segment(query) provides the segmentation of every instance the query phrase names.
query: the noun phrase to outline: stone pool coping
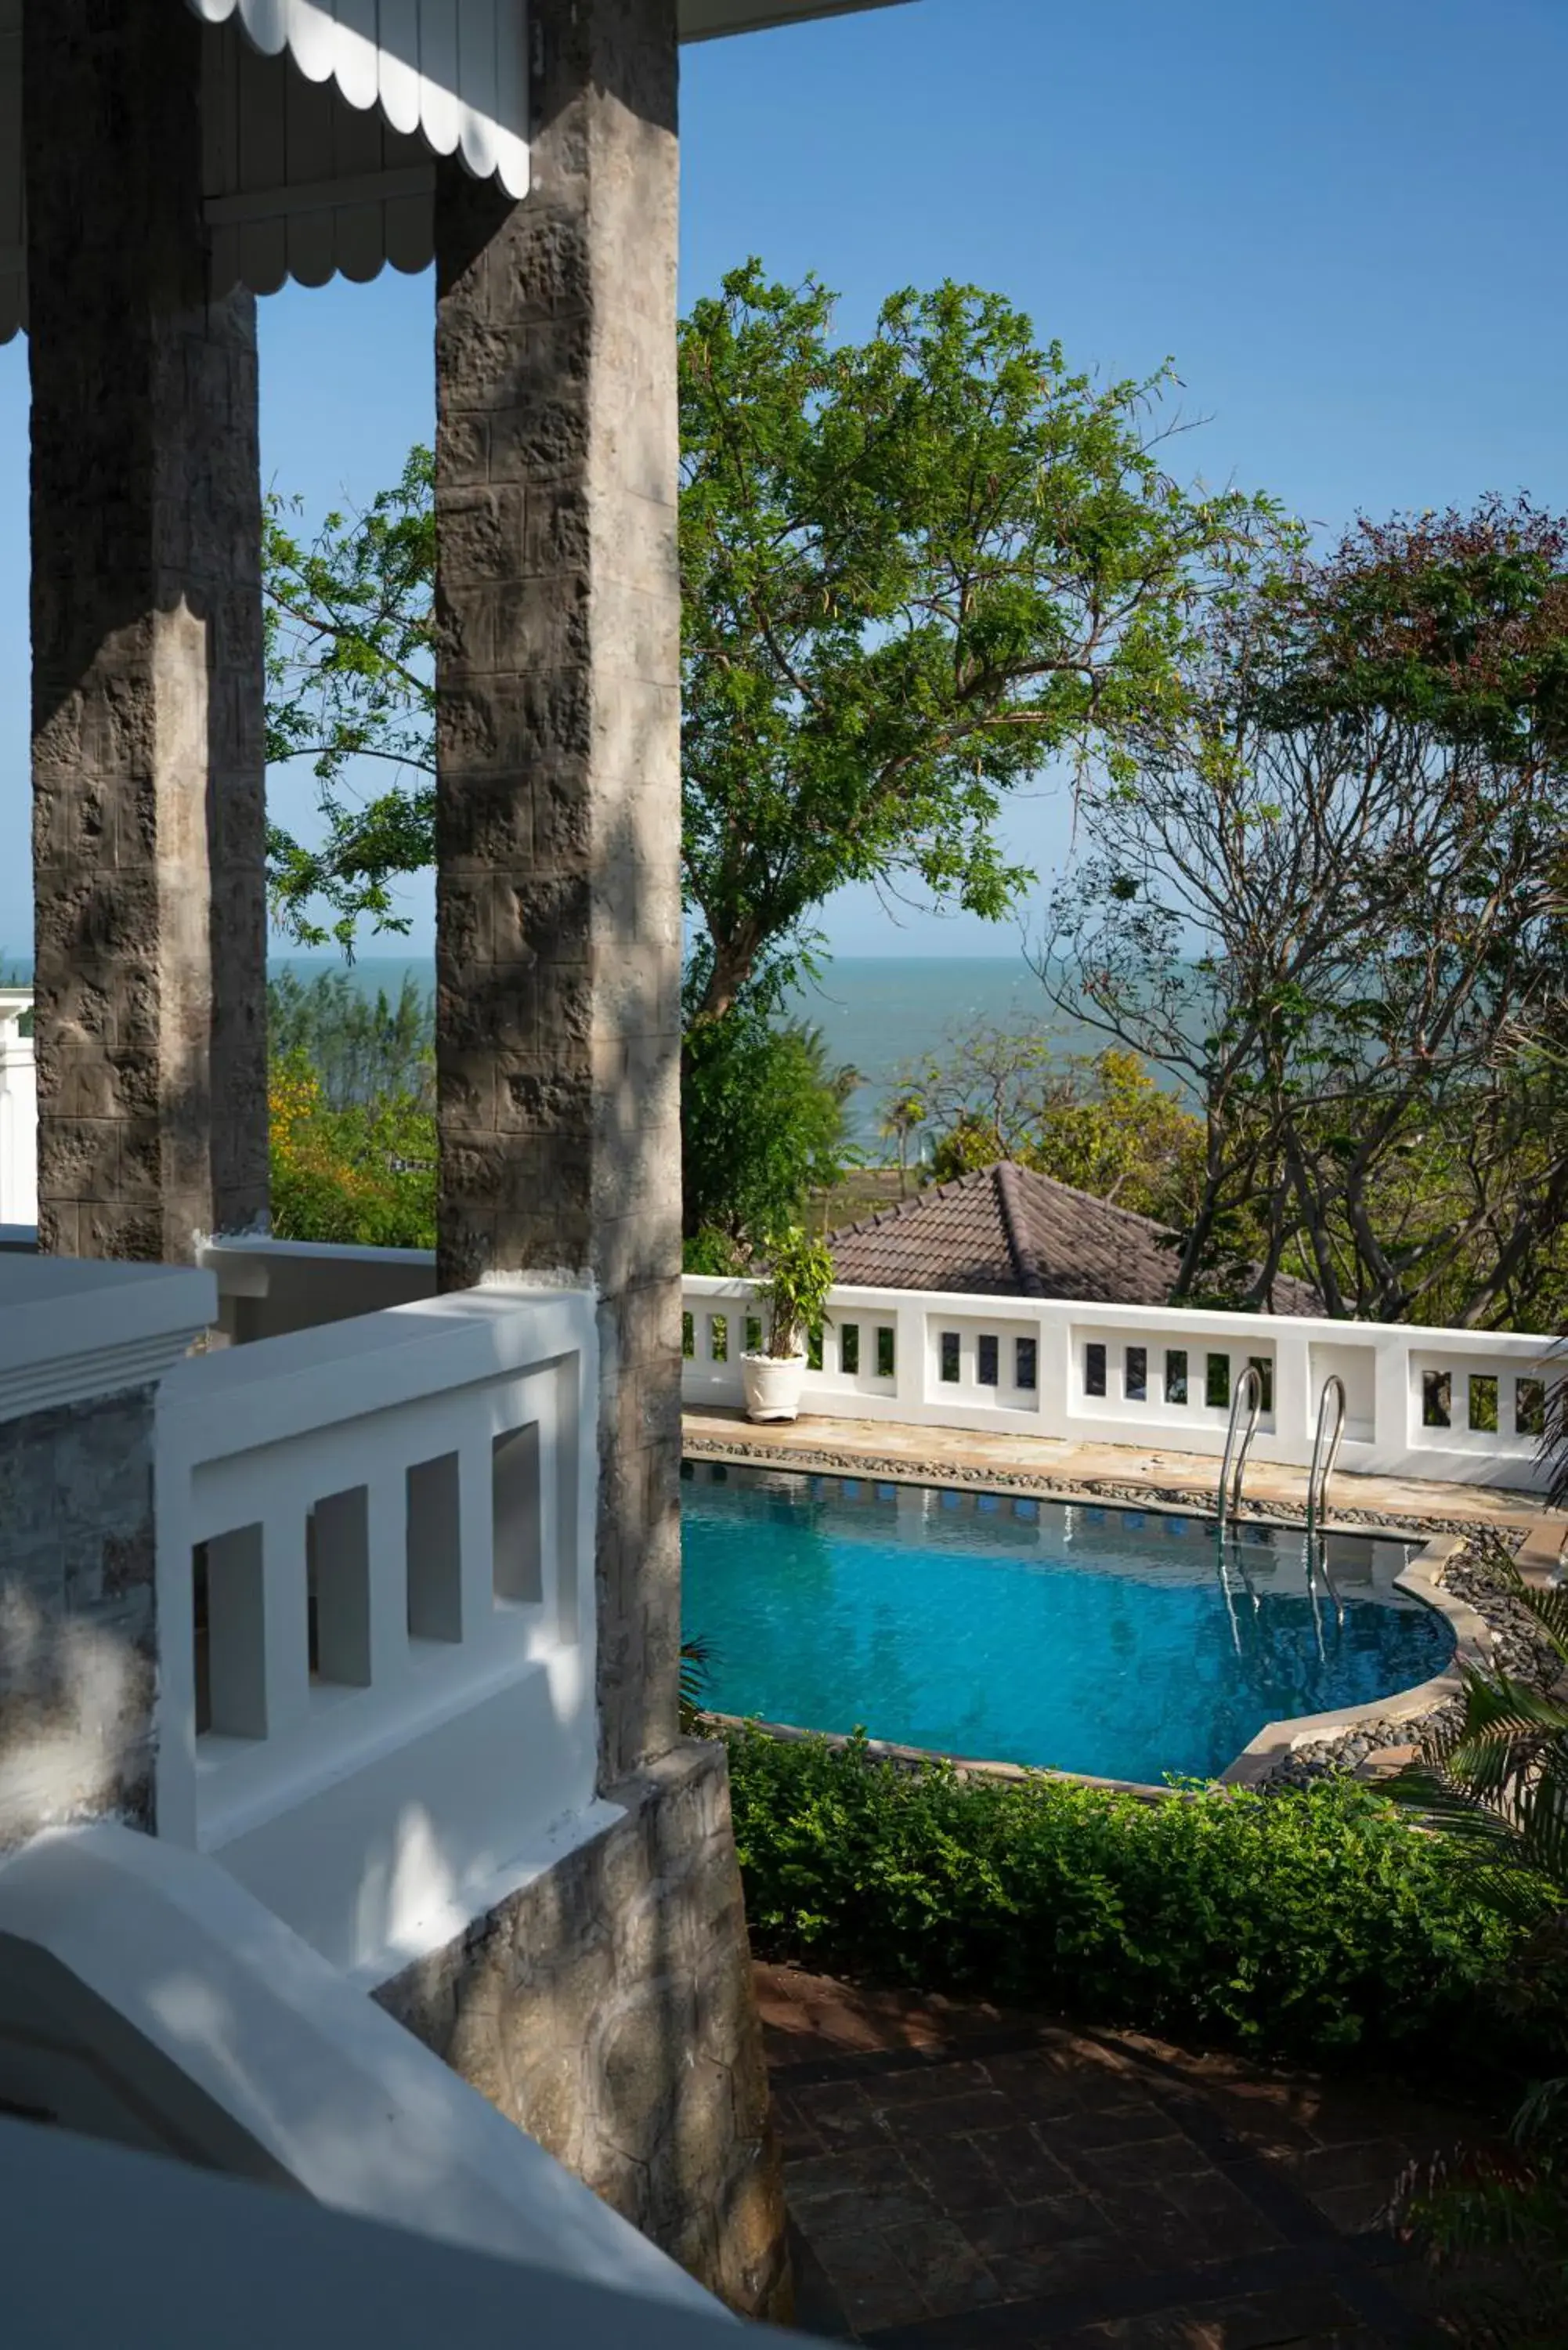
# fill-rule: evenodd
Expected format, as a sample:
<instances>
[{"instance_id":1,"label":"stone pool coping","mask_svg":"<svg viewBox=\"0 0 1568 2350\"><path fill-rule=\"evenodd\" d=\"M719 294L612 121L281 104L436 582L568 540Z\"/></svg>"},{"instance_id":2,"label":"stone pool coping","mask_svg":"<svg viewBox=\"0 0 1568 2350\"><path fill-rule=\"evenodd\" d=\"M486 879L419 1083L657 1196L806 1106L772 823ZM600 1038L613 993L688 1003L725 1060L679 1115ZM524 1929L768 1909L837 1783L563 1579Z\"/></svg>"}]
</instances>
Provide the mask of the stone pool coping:
<instances>
[{"instance_id":1,"label":"stone pool coping","mask_svg":"<svg viewBox=\"0 0 1568 2350\"><path fill-rule=\"evenodd\" d=\"M1441 1673L1398 1693L1332 1711L1268 1722L1211 1784L1253 1789L1268 1782L1292 1752L1352 1733L1365 1721L1417 1723L1462 1693L1461 1666L1490 1664L1493 1648L1491 1631L1475 1608L1443 1585L1441 1572L1476 1534L1490 1528L1517 1541L1516 1560L1529 1582L1545 1584L1559 1569L1568 1514L1544 1512L1538 1499L1471 1488L1462 1492L1471 1509L1459 1518L1419 1508L1337 1507L1324 1530L1425 1540L1394 1583L1445 1617L1455 1633L1455 1657ZM755 1428L738 1415L709 1413L685 1415L684 1459L922 1485L940 1484L1013 1495L1201 1511L1208 1494L1197 1485L1177 1485L1131 1469L1114 1478L1040 1471L980 1457L933 1461L874 1451L867 1439L888 1433L877 1423L818 1423L822 1432ZM1019 1782L1044 1777L1157 1801L1182 1794L1179 1789L867 1741L867 1753L910 1770L935 1763L949 1763L961 1775ZM720 1714L701 1716L720 1731L749 1728L787 1742L820 1736L835 1750L849 1745L848 1736ZM1245 1511L1247 1523L1300 1528L1303 1513L1286 1498L1271 1495L1274 1507ZM1187 1456L1158 1461L1160 1472L1204 1465ZM1448 1499L1448 1489L1428 1486L1416 1499ZM955 1454L965 1449L963 1437L942 1431ZM1412 1490L1401 1480L1397 1493L1403 1502ZM1353 1481L1375 1489L1384 1481L1367 1478ZM926 1444L937 1431L921 1430Z\"/></svg>"},{"instance_id":2,"label":"stone pool coping","mask_svg":"<svg viewBox=\"0 0 1568 2350\"><path fill-rule=\"evenodd\" d=\"M1491 1661L1493 1635L1478 1610L1441 1582L1441 1571L1465 1548L1467 1536L1445 1534L1433 1537L1394 1579L1396 1585L1447 1618L1455 1635L1455 1658L1442 1672L1397 1694L1310 1716L1288 1718L1267 1723L1218 1778L1220 1785L1254 1787L1269 1781L1287 1756L1303 1747L1325 1743L1371 1722L1417 1723L1463 1692L1462 1665L1483 1668Z\"/></svg>"}]
</instances>

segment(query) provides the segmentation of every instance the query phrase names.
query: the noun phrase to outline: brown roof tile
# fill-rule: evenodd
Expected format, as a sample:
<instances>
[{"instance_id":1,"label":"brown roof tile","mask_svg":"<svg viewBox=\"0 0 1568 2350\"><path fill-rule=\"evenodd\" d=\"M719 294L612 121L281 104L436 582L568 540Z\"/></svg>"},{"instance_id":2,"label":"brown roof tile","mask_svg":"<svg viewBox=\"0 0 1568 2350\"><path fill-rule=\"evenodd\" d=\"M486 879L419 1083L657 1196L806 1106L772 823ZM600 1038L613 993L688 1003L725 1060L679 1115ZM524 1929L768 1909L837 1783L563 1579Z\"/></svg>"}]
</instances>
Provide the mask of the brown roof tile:
<instances>
[{"instance_id":1,"label":"brown roof tile","mask_svg":"<svg viewBox=\"0 0 1568 2350\"><path fill-rule=\"evenodd\" d=\"M1015 1164L1000 1163L931 1189L828 1236L838 1280L844 1284L988 1295L1056 1297L1093 1302L1151 1305L1167 1303L1177 1263L1165 1226ZM1294 1315L1317 1315L1322 1305L1306 1284L1282 1278L1275 1286L1275 1311Z\"/></svg>"}]
</instances>

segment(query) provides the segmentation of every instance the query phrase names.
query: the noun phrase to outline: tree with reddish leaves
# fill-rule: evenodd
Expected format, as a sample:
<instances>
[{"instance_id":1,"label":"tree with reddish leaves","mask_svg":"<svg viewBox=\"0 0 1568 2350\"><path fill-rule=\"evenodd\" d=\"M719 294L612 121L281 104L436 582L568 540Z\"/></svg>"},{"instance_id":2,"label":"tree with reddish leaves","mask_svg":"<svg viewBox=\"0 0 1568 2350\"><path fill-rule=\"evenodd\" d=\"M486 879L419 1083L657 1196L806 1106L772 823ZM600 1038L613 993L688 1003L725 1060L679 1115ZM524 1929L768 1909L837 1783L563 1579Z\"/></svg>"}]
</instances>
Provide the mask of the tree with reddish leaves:
<instances>
[{"instance_id":1,"label":"tree with reddish leaves","mask_svg":"<svg viewBox=\"0 0 1568 2350\"><path fill-rule=\"evenodd\" d=\"M1088 858L1054 899L1042 972L1058 1002L1160 1066L1204 1109L1204 1192L1184 1238L1177 1295L1262 1305L1280 1271L1314 1280L1332 1314L1381 1319L1551 1325L1568 1302L1568 962L1563 920L1563 788L1568 764L1568 523L1530 505L1487 500L1474 512L1361 525L1330 553L1271 571L1211 615L1183 710L1139 742L1137 786L1087 805Z\"/></svg>"},{"instance_id":2,"label":"tree with reddish leaves","mask_svg":"<svg viewBox=\"0 0 1568 2350\"><path fill-rule=\"evenodd\" d=\"M1363 518L1325 561L1305 562L1273 585L1288 657L1282 672L1261 681L1260 714L1285 728L1338 716L1354 725L1378 712L1428 733L1435 741L1480 748L1499 764L1522 768L1568 753L1568 520L1539 509L1524 497L1510 503L1492 496L1474 509L1376 523Z\"/></svg>"}]
</instances>

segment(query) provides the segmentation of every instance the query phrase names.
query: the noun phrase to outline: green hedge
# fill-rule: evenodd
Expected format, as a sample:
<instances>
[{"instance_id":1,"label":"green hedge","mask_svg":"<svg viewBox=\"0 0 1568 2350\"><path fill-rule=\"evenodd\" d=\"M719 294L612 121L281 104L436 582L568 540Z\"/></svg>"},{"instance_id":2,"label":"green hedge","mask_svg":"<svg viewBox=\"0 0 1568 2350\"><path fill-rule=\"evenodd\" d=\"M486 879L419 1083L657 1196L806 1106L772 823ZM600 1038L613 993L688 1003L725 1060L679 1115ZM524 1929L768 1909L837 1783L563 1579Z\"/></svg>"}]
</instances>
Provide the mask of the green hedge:
<instances>
[{"instance_id":1,"label":"green hedge","mask_svg":"<svg viewBox=\"0 0 1568 2350\"><path fill-rule=\"evenodd\" d=\"M1468 1898L1432 1839L1416 1833L1388 1801L1347 1780L1271 1796L1210 1789L1155 1804L1063 1781L963 1781L945 1768L911 1774L819 1741L790 1744L748 1731L729 1738L735 1825L753 1943L760 1957L789 1959L887 1984L909 1984L1239 2045L1259 2054L1324 2060L1352 2050L1395 2064L1441 2053L1448 2033L1473 2030L1477 1999L1496 1978L1511 1949L1511 1932Z\"/></svg>"}]
</instances>

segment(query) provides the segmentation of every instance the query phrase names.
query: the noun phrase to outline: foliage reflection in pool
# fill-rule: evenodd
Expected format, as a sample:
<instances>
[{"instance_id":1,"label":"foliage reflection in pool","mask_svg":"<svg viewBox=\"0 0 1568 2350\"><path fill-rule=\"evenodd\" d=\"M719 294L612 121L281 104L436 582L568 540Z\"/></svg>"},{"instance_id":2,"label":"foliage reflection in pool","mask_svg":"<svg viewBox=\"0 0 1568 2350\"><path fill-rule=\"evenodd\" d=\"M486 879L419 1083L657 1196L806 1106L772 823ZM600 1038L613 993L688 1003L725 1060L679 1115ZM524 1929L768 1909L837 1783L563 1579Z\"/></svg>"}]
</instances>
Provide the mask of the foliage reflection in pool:
<instances>
[{"instance_id":1,"label":"foliage reflection in pool","mask_svg":"<svg viewBox=\"0 0 1568 2350\"><path fill-rule=\"evenodd\" d=\"M942 1752L1147 1782L1221 1772L1267 1721L1386 1697L1439 1672L1452 1657L1453 1637L1443 1617L1393 1587L1413 1545L1366 1537L1328 1537L1329 1591L1309 1589L1302 1533L1248 1526L1220 1570L1214 1527L1192 1517L709 1464L687 1464L683 1482L684 1630L709 1645L712 1666L704 1701L715 1711L841 1732L863 1724L874 1737Z\"/></svg>"}]
</instances>

